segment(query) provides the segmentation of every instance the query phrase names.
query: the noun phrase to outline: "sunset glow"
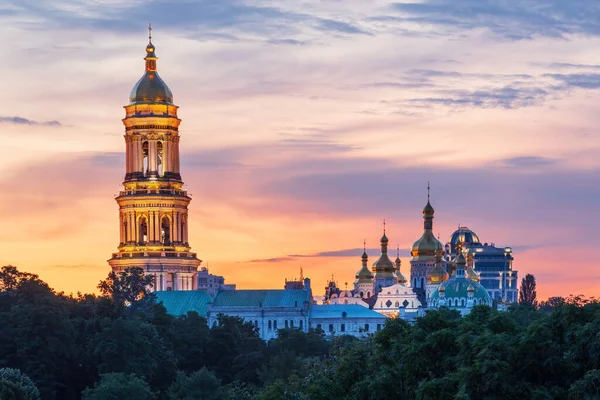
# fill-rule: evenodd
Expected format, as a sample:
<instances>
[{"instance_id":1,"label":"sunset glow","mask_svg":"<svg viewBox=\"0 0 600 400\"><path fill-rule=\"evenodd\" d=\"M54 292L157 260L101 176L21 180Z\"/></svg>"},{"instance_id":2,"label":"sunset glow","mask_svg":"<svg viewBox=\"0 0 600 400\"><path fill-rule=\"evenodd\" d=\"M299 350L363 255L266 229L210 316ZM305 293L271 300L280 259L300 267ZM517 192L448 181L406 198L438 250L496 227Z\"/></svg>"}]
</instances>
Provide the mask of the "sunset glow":
<instances>
[{"instance_id":1,"label":"sunset glow","mask_svg":"<svg viewBox=\"0 0 600 400\"><path fill-rule=\"evenodd\" d=\"M600 143L598 111L600 100L600 30L576 24L565 3L552 1L557 20L536 18L535 11L495 10L484 0L470 18L455 0L425 0L417 3L347 0L342 11L338 2L265 0L210 2L104 0L97 2L16 2L0 7L0 33L5 39L2 73L4 99L0 119L3 152L0 181L0 263L38 274L59 292L92 292L110 270L107 261L119 246L119 209L115 201L125 174L124 110L130 90L143 73L147 23L151 19L160 75L171 88L180 120L181 176L192 199L189 209L189 243L204 265L241 289L283 287L285 278L311 277L314 295L320 295L332 274L340 287L354 280L365 240L371 262L378 257L383 218L394 256L399 245L403 274L410 275L409 248L422 235L422 209L427 201L427 183L431 181L431 202L435 209L434 229L444 243L459 224L475 230L483 242L512 247L519 276L535 274L539 298L577 294L600 296L600 263L595 254L600 218Z\"/></svg>"}]
</instances>

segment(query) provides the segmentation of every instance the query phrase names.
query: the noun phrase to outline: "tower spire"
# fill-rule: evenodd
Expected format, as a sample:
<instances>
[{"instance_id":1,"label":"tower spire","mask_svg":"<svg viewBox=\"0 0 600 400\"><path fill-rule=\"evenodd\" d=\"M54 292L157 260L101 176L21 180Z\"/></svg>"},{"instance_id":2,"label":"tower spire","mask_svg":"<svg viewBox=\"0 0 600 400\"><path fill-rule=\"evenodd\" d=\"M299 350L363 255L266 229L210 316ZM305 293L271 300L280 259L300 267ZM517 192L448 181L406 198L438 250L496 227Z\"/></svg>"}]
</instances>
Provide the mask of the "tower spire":
<instances>
[{"instance_id":1,"label":"tower spire","mask_svg":"<svg viewBox=\"0 0 600 400\"><path fill-rule=\"evenodd\" d=\"M152 30L151 23L149 23L148 28L149 43L151 43L152 37Z\"/></svg>"},{"instance_id":2,"label":"tower spire","mask_svg":"<svg viewBox=\"0 0 600 400\"><path fill-rule=\"evenodd\" d=\"M429 181L427 181L427 201L429 204L429 194L431 193L429 193L431 189L431 186L429 186Z\"/></svg>"}]
</instances>

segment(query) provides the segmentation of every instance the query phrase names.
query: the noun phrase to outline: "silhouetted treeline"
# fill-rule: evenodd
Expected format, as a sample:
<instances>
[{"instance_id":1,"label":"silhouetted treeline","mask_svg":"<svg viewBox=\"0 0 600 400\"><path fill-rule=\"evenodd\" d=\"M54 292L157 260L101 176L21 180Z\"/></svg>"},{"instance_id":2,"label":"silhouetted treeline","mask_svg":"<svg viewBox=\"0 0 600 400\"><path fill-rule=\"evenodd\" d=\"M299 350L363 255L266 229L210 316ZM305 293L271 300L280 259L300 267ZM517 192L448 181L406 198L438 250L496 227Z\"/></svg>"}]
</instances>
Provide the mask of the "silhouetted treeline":
<instances>
[{"instance_id":1,"label":"silhouetted treeline","mask_svg":"<svg viewBox=\"0 0 600 400\"><path fill-rule=\"evenodd\" d=\"M0 395L2 399L41 399L129 400L146 399L317 400L460 399L600 399L600 304L580 297L553 298L535 308L528 305L515 306L507 312L499 312L484 306L475 307L470 315L463 317L451 310L430 311L413 325L398 319L390 319L383 330L363 341L343 335L329 341L318 331L281 330L278 339L265 343L259 338L253 325L231 317L221 317L218 327L208 328L205 319L194 313L174 318L146 292L146 282L141 271L133 269L119 275L112 274L98 286L103 296L81 295L74 297L56 293L35 275L21 272L13 267L4 267L0 272Z\"/></svg>"}]
</instances>

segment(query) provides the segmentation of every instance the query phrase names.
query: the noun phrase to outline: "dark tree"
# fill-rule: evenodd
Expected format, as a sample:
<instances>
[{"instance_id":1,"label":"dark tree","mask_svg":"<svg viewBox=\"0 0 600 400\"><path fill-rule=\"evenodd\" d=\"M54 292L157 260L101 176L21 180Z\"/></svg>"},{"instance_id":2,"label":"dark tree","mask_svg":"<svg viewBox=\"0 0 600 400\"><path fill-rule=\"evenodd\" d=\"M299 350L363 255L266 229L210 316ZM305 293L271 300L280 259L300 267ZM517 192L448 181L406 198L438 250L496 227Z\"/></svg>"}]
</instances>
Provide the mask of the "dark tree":
<instances>
[{"instance_id":1,"label":"dark tree","mask_svg":"<svg viewBox=\"0 0 600 400\"><path fill-rule=\"evenodd\" d=\"M0 368L0 381L7 381L17 386L20 392L21 390L24 396L23 398L27 400L40 400L40 393L34 382L26 375L21 372L20 370L11 368ZM0 399L6 399L1 394Z\"/></svg>"},{"instance_id":2,"label":"dark tree","mask_svg":"<svg viewBox=\"0 0 600 400\"><path fill-rule=\"evenodd\" d=\"M536 283L534 275L528 273L522 280L520 289L519 294L519 303L525 305L531 306L535 308L537 306L537 302Z\"/></svg>"},{"instance_id":3,"label":"dark tree","mask_svg":"<svg viewBox=\"0 0 600 400\"><path fill-rule=\"evenodd\" d=\"M82 394L83 400L151 400L156 397L146 382L141 378L133 374L115 373L111 373L102 375L100 381L92 388L86 389Z\"/></svg>"},{"instance_id":4,"label":"dark tree","mask_svg":"<svg viewBox=\"0 0 600 400\"><path fill-rule=\"evenodd\" d=\"M117 306L131 306L134 310L138 302L150 293L153 279L151 275L145 275L143 269L138 267L131 267L120 273L110 272L107 278L99 283L98 288L104 296L111 297Z\"/></svg>"},{"instance_id":5,"label":"dark tree","mask_svg":"<svg viewBox=\"0 0 600 400\"><path fill-rule=\"evenodd\" d=\"M17 267L9 265L1 268L0 271L0 292L10 292L15 290L26 281L36 281L40 282L38 275L24 272L18 271Z\"/></svg>"},{"instance_id":6,"label":"dark tree","mask_svg":"<svg viewBox=\"0 0 600 400\"><path fill-rule=\"evenodd\" d=\"M189 400L193 399L204 400L221 400L225 398L226 394L222 388L220 383L213 371L209 371L205 368L202 369L189 375L179 372L175 380L168 391L168 400Z\"/></svg>"}]
</instances>

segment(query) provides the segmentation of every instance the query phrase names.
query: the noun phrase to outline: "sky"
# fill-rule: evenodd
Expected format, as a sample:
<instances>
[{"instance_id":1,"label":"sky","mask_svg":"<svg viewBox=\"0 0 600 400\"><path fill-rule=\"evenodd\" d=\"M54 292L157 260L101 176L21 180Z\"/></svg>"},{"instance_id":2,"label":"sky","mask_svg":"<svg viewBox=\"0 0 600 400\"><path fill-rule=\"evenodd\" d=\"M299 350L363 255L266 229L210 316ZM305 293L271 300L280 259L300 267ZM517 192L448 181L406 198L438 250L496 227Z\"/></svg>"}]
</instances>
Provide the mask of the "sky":
<instances>
[{"instance_id":1,"label":"sky","mask_svg":"<svg viewBox=\"0 0 600 400\"><path fill-rule=\"evenodd\" d=\"M445 241L460 223L474 230L482 241L513 247L516 271L537 277L539 297L577 294L600 296L600 262L595 251L599 237L600 155L600 3L587 0L431 0L399 2L379 0L95 0L5 0L0 3L0 35L3 39L0 127L3 155L0 159L0 265L11 264L37 274L60 292L93 292L110 271L107 261L118 245L118 208L115 199L125 172L122 118L130 90L143 73L148 22L152 22L159 72L173 92L181 120L182 177L191 196L189 242L208 269L241 288L282 288L286 278L311 277L314 294L321 294L328 278L350 286L359 267L364 239L371 262L377 259L384 218L391 247L400 246L403 274L409 275L409 248L422 235L422 209L427 200L427 182L431 182L431 201L436 210L433 230Z\"/></svg>"}]
</instances>

